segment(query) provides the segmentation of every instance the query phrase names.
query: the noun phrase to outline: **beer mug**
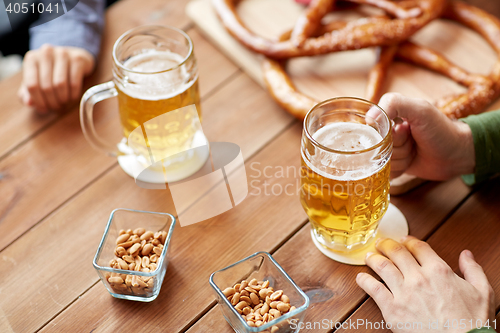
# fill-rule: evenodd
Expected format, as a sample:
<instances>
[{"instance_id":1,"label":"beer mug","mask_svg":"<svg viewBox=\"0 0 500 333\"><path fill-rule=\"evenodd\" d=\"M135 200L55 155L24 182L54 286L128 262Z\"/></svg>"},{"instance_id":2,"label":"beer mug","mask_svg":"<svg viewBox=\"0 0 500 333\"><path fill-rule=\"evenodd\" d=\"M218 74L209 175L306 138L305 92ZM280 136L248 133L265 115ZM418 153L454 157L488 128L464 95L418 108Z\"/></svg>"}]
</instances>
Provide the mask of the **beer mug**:
<instances>
[{"instance_id":1,"label":"beer mug","mask_svg":"<svg viewBox=\"0 0 500 333\"><path fill-rule=\"evenodd\" d=\"M392 154L392 122L384 111L373 103L357 98L341 98L327 99L313 107L305 117L301 146L301 187L300 196L302 205L310 220L313 236L320 245L331 250L345 252L361 248L367 244L376 234L379 222L389 207L390 158Z\"/></svg>"},{"instance_id":2,"label":"beer mug","mask_svg":"<svg viewBox=\"0 0 500 333\"><path fill-rule=\"evenodd\" d=\"M83 96L81 103L80 114L81 125L86 138L93 146L103 150L112 156L118 157L119 164L126 173L145 182L160 183L175 181L188 177L203 166L208 157L208 144L201 127L201 115L197 65L193 50L193 43L186 33L176 28L160 26L140 26L125 33L114 43L113 54L113 80L90 88ZM107 143L97 136L93 123L93 110L95 103L114 96L118 97L119 112L123 135L121 142L113 144ZM205 147L205 149L193 149L198 147Z\"/></svg>"}]
</instances>

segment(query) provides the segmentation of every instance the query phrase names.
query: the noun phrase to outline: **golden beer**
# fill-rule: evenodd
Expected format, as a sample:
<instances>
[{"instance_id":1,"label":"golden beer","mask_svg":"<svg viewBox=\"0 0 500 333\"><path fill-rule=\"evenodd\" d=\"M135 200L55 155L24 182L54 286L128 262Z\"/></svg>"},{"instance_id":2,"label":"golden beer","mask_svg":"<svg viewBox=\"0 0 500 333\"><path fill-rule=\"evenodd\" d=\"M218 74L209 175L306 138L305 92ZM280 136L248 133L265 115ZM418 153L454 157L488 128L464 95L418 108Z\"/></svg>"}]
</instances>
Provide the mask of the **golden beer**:
<instances>
[{"instance_id":1,"label":"golden beer","mask_svg":"<svg viewBox=\"0 0 500 333\"><path fill-rule=\"evenodd\" d=\"M161 72L166 68L174 68L180 64L183 59L180 55L171 52L151 51L131 57L125 62L124 66L132 71L128 74L127 81L132 81L132 84L121 83L117 85L120 119L123 127L124 138L128 138L128 145L134 147L138 154L148 155L148 147L154 147L155 156L172 156L191 148L193 139L197 131L201 131L198 125L201 121L201 113L198 83L198 77L189 80L190 73L182 68L172 71ZM164 124L159 120L153 120L154 118L193 104L196 108L196 113L184 112L168 116L168 124ZM140 126L144 126L144 131L133 131ZM199 120L192 119L197 116ZM164 89L158 89L163 85ZM136 75L135 72L142 72Z\"/></svg>"},{"instance_id":2,"label":"golden beer","mask_svg":"<svg viewBox=\"0 0 500 333\"><path fill-rule=\"evenodd\" d=\"M135 178L138 184L163 184L184 179L198 171L205 163L209 155L208 142L201 127L201 115L197 65L192 41L186 33L174 27L158 26L140 26L125 32L115 43L113 49L113 80L90 88L82 97L80 112L81 126L86 139L95 147L117 157L120 167L129 175ZM118 96L119 112L122 128L123 138L117 143L102 139L95 130L93 118L94 106L97 102Z\"/></svg>"},{"instance_id":3,"label":"golden beer","mask_svg":"<svg viewBox=\"0 0 500 333\"><path fill-rule=\"evenodd\" d=\"M315 124L308 123L306 118L305 126L310 125L308 133L303 136L301 171L301 204L309 217L314 237L322 246L339 251L348 251L364 246L375 234L380 220L384 215L389 205L389 186L390 166L389 159L392 152L392 139L389 131L390 123L385 127L357 110L339 108L328 113L322 110L323 117L316 117Z\"/></svg>"}]
</instances>

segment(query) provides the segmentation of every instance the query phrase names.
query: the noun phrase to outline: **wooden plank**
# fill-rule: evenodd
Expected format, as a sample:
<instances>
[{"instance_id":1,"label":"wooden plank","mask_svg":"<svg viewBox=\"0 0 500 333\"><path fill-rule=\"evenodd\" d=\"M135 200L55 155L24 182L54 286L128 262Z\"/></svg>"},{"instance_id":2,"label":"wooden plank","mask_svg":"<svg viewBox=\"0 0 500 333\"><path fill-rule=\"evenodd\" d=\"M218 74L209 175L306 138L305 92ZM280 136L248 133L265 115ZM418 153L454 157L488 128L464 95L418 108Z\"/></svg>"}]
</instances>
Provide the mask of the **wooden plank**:
<instances>
[{"instance_id":1,"label":"wooden plank","mask_svg":"<svg viewBox=\"0 0 500 333\"><path fill-rule=\"evenodd\" d=\"M168 332L179 331L212 304L213 294L208 285L208 276L214 271L259 250L270 250L279 245L283 238L290 234L303 223L305 215L295 196L281 196L270 198L264 195L249 195L242 203L232 210L210 220L176 230L172 245L172 257L160 295L150 306L133 302L122 302L112 299L103 289L100 283L83 295L66 310L47 325L42 331L50 331L54 328L65 330L73 326L76 319L84 327L100 332L123 329L132 331L161 329ZM247 162L248 179L259 181L253 183L252 190L263 189L265 180L277 185L296 184L294 176L288 177L266 179L263 175L263 168L269 166L274 169L280 166L299 165L299 146L301 131L300 124L296 124ZM135 205L141 204L142 198L134 195ZM82 210L75 203L66 210ZM81 309L86 308L91 304L94 310L83 313ZM126 206L130 203L130 199L122 198L121 203ZM110 186L108 178L95 184L99 186L104 181ZM90 273L91 267L86 266L81 268ZM86 197L88 190L81 195ZM247 237L253 234L257 237Z\"/></svg>"},{"instance_id":2,"label":"wooden plank","mask_svg":"<svg viewBox=\"0 0 500 333\"><path fill-rule=\"evenodd\" d=\"M458 264L458 258L461 251L468 249L472 251L477 261L483 268L496 294L496 309L500 309L500 265L500 240L498 236L500 229L499 219L500 215L500 208L498 204L497 194L500 183L500 178L490 182L479 191L471 196L449 220L431 236L428 242L436 251L455 271L459 273ZM383 316L373 300L371 298L351 316L350 320L364 319L374 322L380 322ZM391 332L388 330L364 330L368 332ZM339 330L339 332L355 332L355 330Z\"/></svg>"},{"instance_id":3,"label":"wooden plank","mask_svg":"<svg viewBox=\"0 0 500 333\"><path fill-rule=\"evenodd\" d=\"M323 302L315 302L314 298L304 321L319 322L324 319L335 321L342 321L344 316L354 310L367 296L356 284L355 279L357 273L372 271L366 267L350 266L333 261L320 253L313 244L310 235L310 228L308 223L292 238L276 251L273 256L301 288L312 295L317 293L332 296ZM453 209L458 205L469 192L469 188L458 179L449 182L441 183L428 183L405 195L395 198L391 197L391 201L403 212L407 219L410 227L410 233L418 237L424 237L432 231L445 217ZM230 332L230 328L223 318L217 306L193 326L190 332L199 332L201 328L212 327L205 332ZM300 332L327 332L331 330L316 326L316 329L305 329Z\"/></svg>"},{"instance_id":4,"label":"wooden plank","mask_svg":"<svg viewBox=\"0 0 500 333\"><path fill-rule=\"evenodd\" d=\"M0 307L4 312L14 330L31 331L39 328L81 295L98 280L91 263L111 209L123 207L159 211L173 211L171 200L164 191L147 190L137 187L132 179L117 166L97 180L3 251L0 263L0 285L5 286L14 279L23 284L23 290L10 291L1 287ZM224 242L228 226L239 225L234 231L241 234L247 223L254 221L259 210L254 207L242 213L239 206L234 211L225 213L226 219L216 218L211 221L183 228L178 227L172 245L173 256L162 292L158 300L151 305L117 301L101 291L102 285L96 286L71 308L77 308L90 298L93 309L79 319L84 322L80 327L89 327L93 325L107 327L121 326L121 311L138 311L130 307L137 307L155 317L150 327L164 326L166 331L171 327L181 327L191 320L191 315L204 309L212 299L205 283L198 278L234 259L228 254L213 262L207 260L203 253L225 253L227 247L237 247L240 255L246 255L252 248L253 238L240 243L235 237ZM294 120L277 108L263 90L244 75L240 75L206 101L203 106L205 114L204 131L212 141L229 141L240 145L244 157L249 157L263 147ZM289 214L280 217L282 234L290 233L294 225L286 223L293 213L292 209ZM186 283L204 291L193 297L188 297L180 286ZM124 322L126 330L137 331L145 324L130 317L136 323ZM74 315L81 316L70 311L58 318L60 326L75 325L65 321ZM269 229L261 242L280 241ZM293 156L275 156L290 164L290 159L298 160L298 149ZM260 214L273 209L275 205L269 204ZM241 221L236 217L247 214L246 221ZM197 243L194 249L187 245L193 243ZM300 137L300 125L295 130ZM25 313L34 314L26 319ZM235 119L247 119L244 123ZM264 225L265 219L258 222ZM93 316L101 317L97 321ZM172 297L178 301L171 302Z\"/></svg>"},{"instance_id":5,"label":"wooden plank","mask_svg":"<svg viewBox=\"0 0 500 333\"><path fill-rule=\"evenodd\" d=\"M117 2L106 11L106 22L103 34L101 50L97 63L98 65L94 74L85 81L85 88L111 79L112 48L116 39L127 30L140 25L153 24L160 24L186 28L190 22L188 17L184 14L184 0L150 0L146 1L136 0L124 0ZM23 106L16 96L22 79L22 74L18 73L13 77L0 82L0 124L2 124L0 134L0 157L1 157L32 136L45 126L63 115L52 114L45 116L38 116L28 107ZM67 110L77 110L77 102Z\"/></svg>"},{"instance_id":6,"label":"wooden plank","mask_svg":"<svg viewBox=\"0 0 500 333\"><path fill-rule=\"evenodd\" d=\"M84 138L80 128L78 112L71 112L45 131L31 140L0 162L0 174L4 175L0 182L0 189L3 198L0 202L0 249L5 247L48 214L111 166L116 163L115 159L107 157L104 153L94 150ZM210 44L193 29L189 33L196 44L201 84L201 96L214 89L237 72L237 68L232 64ZM117 107L110 102L103 111L99 111L96 123L97 127L114 133L113 128L119 129ZM210 124L210 117L208 113L205 121ZM286 114L280 118L286 119Z\"/></svg>"}]
</instances>

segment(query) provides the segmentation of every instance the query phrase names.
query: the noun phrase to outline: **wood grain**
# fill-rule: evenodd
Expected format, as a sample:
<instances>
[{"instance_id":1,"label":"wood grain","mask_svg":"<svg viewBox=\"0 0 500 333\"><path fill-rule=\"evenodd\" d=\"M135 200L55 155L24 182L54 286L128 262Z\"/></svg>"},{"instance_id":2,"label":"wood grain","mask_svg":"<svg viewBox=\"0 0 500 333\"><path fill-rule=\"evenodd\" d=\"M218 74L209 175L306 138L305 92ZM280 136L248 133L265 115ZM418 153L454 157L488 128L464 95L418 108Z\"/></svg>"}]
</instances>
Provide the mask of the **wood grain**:
<instances>
[{"instance_id":1,"label":"wood grain","mask_svg":"<svg viewBox=\"0 0 500 333\"><path fill-rule=\"evenodd\" d=\"M173 211L171 199L162 191L140 189L119 167L115 166L112 170L81 191L70 201L45 219L2 252L4 261L0 261L0 281L19 280L26 288L16 293L3 289L0 305L14 329L30 331L39 328L83 293L97 281L97 276L90 264L103 231L108 214L115 208L123 207L159 211ZM172 243L174 256L165 281L176 281L171 284L165 283L166 288L155 302L158 320L164 326L180 327L190 321L193 311L201 311L210 299L209 294L202 294L192 299L201 309L189 302L184 303L188 308L177 309L172 302L168 316L161 316L166 310L170 298L161 296L175 294L181 304L187 297L181 286L185 283L205 289L205 280L199 277L233 260L227 251L227 257L221 257L222 262L208 262L202 254L214 246L236 246L245 256L253 240L239 244L235 236L230 242L216 242L225 238L225 231L237 221L240 229L234 232L240 232L246 225L237 218L238 214L246 214L248 221L254 221L253 212L231 212L226 221L217 218L210 222L177 229ZM294 121L272 104L264 91L245 76L241 74L203 104L207 136L212 140L221 141L225 140L239 144L245 157L252 155L264 146ZM141 305L129 302L118 302L95 287L87 294L106 298L106 302L95 303L94 296L90 297L91 302L113 311L117 310L116 304L127 307ZM97 310L86 311L88 316L100 316L109 317L109 312ZM100 321L78 314L89 326ZM113 325L120 325L121 317L111 317ZM45 259L47 253L51 253L51 264L47 265ZM211 253L225 253L226 248L216 249ZM239 119L247 118L246 122L234 122L233 116ZM7 305L15 300L18 305L13 309ZM293 228L286 224L283 215L282 222L283 228ZM34 314L27 320L24 315L28 312ZM292 158L298 161L298 148ZM283 163L288 163L292 157L283 158ZM190 248L194 241L199 247ZM61 320L73 316L71 312ZM274 236L269 232L267 241ZM271 202L268 209L275 208ZM252 116L245 117L252 110ZM296 145L291 145L290 149L295 149ZM71 322L63 322L69 325L73 327ZM178 315L177 320L169 322ZM74 304L83 304L79 300ZM22 258L29 258L29 263ZM143 324L138 322L136 328Z\"/></svg>"},{"instance_id":2,"label":"wood grain","mask_svg":"<svg viewBox=\"0 0 500 333\"><path fill-rule=\"evenodd\" d=\"M116 162L113 158L107 157L104 153L94 150L82 135L78 112L71 112L64 116L55 124L25 144L0 162L0 173L3 177L0 181L0 191L6 194L0 204L0 249L3 248L92 181ZM237 68L193 30L189 32L196 45L198 56L202 98L210 91L214 89L237 72ZM104 104L110 107L97 115L96 126L102 131L117 132L118 126L117 122L118 116L116 104ZM208 123L210 124L210 117L206 117Z\"/></svg>"},{"instance_id":3,"label":"wood grain","mask_svg":"<svg viewBox=\"0 0 500 333\"><path fill-rule=\"evenodd\" d=\"M367 296L357 285L355 281L356 273L372 271L366 267L350 266L333 261L320 253L313 244L310 235L310 228L308 224L276 251L273 256L301 288L312 296L311 305L307 312L305 321L320 322L324 319L335 322L344 320L345 315L355 310L358 305L362 303ZM403 196L390 199L405 215L408 221L411 234L420 237L424 237L437 227L450 211L456 207L470 191L458 178L453 181L444 183L429 183ZM223 318L217 306L193 326L191 332L199 332L202 328L211 327L211 331L229 332L229 326ZM300 331L309 332L327 332L331 330L318 328L310 330L306 329ZM323 301L318 301L327 295L331 296ZM220 316L222 320L213 317Z\"/></svg>"},{"instance_id":4,"label":"wood grain","mask_svg":"<svg viewBox=\"0 0 500 333\"><path fill-rule=\"evenodd\" d=\"M500 210L496 194L500 185L500 180L498 179L489 183L478 192L474 194L451 216L449 220L431 236L428 242L443 259L459 274L458 263L458 258L461 251L468 249L472 251L476 260L483 268L496 294L496 310L500 309L500 240L497 236L500 232ZM369 299L351 316L350 320L364 319L373 322L379 322L383 319L380 311L373 300ZM390 332L390 330L364 330L368 332ZM337 332L355 332L355 330L342 330Z\"/></svg>"}]
</instances>

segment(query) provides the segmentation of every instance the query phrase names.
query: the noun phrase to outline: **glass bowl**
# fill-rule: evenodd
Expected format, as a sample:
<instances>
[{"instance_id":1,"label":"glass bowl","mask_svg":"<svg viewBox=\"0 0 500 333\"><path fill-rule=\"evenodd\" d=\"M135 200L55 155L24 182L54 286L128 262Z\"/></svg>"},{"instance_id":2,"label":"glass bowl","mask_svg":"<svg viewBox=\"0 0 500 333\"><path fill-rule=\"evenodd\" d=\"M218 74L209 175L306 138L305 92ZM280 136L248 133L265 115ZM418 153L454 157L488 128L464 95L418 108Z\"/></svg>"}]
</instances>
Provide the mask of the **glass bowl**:
<instances>
[{"instance_id":1,"label":"glass bowl","mask_svg":"<svg viewBox=\"0 0 500 333\"><path fill-rule=\"evenodd\" d=\"M169 246L176 221L175 217L171 214L119 208L112 211L101 241L93 261L93 265L108 291L113 297L130 300L148 302L153 301L159 294L167 268ZM147 231L167 231L163 247L156 258L156 269L149 272L119 269L110 267L111 260L116 259L115 250L117 246L116 242L121 230L134 230L138 228L143 228ZM123 282L110 284L108 280L111 277L121 278Z\"/></svg>"},{"instance_id":2,"label":"glass bowl","mask_svg":"<svg viewBox=\"0 0 500 333\"><path fill-rule=\"evenodd\" d=\"M239 333L254 332L298 332L300 325L304 318L307 309L309 305L309 298L294 282L268 252L258 252L227 267L213 273L210 277L210 284L214 290L217 296L219 305L226 320L235 331ZM230 302L223 294L223 290L245 280L249 281L254 278L260 281L269 281L274 290L283 290L283 294L288 296L290 300L290 305L295 306L295 309L259 327L250 327Z\"/></svg>"}]
</instances>

